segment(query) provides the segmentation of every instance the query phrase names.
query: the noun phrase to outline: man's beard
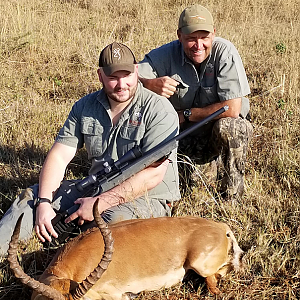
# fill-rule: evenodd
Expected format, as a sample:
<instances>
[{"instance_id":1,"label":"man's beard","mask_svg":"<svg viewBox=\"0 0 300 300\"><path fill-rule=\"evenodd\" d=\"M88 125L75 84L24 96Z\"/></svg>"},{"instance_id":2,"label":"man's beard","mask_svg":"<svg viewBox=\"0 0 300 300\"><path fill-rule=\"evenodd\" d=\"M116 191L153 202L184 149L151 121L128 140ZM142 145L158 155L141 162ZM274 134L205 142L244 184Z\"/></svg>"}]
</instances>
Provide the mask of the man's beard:
<instances>
[{"instance_id":1,"label":"man's beard","mask_svg":"<svg viewBox=\"0 0 300 300\"><path fill-rule=\"evenodd\" d=\"M137 89L137 85L134 86L130 88L124 89L115 88L113 92L108 91L108 90L104 84L103 83L103 88L108 97L112 100L119 103L123 103L126 102L134 97L135 94ZM117 93L117 92L122 91L126 91L128 90L129 92L129 96L125 98L120 98L120 97Z\"/></svg>"}]
</instances>

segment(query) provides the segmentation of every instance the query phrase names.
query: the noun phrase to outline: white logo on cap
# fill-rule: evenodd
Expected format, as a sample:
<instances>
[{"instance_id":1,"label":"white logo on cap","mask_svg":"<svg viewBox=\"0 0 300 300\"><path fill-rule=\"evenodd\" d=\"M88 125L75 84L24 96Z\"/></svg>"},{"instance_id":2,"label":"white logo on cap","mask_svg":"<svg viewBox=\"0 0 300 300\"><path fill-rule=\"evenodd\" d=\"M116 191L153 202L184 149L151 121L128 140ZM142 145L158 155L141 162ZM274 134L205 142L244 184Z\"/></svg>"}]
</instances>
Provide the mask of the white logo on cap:
<instances>
[{"instance_id":1,"label":"white logo on cap","mask_svg":"<svg viewBox=\"0 0 300 300\"><path fill-rule=\"evenodd\" d=\"M115 48L113 51L113 57L117 58L119 61L121 59L120 48Z\"/></svg>"},{"instance_id":2,"label":"white logo on cap","mask_svg":"<svg viewBox=\"0 0 300 300\"><path fill-rule=\"evenodd\" d=\"M191 19L198 19L202 21L206 21L206 18L202 17L198 15L193 15L195 16L190 16Z\"/></svg>"}]
</instances>

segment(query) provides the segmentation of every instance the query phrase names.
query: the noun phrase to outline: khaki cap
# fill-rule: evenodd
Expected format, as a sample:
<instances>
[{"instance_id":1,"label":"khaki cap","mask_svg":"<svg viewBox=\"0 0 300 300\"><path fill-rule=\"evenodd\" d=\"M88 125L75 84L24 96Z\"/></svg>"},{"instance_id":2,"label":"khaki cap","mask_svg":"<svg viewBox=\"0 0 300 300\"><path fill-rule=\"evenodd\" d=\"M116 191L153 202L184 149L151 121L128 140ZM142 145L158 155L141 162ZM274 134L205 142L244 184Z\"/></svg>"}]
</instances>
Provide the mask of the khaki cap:
<instances>
[{"instance_id":1,"label":"khaki cap","mask_svg":"<svg viewBox=\"0 0 300 300\"><path fill-rule=\"evenodd\" d=\"M118 43L114 42L107 46L101 51L99 59L99 65L103 70L106 76L109 76L115 72L120 71L127 71L133 74L135 69L136 60L132 51L128 47L123 44Z\"/></svg>"},{"instance_id":2,"label":"khaki cap","mask_svg":"<svg viewBox=\"0 0 300 300\"><path fill-rule=\"evenodd\" d=\"M196 4L186 8L181 14L179 20L178 29L179 29L185 34L189 34L196 31L201 30L202 30L214 33L214 25L212 16L210 12L204 7Z\"/></svg>"}]
</instances>

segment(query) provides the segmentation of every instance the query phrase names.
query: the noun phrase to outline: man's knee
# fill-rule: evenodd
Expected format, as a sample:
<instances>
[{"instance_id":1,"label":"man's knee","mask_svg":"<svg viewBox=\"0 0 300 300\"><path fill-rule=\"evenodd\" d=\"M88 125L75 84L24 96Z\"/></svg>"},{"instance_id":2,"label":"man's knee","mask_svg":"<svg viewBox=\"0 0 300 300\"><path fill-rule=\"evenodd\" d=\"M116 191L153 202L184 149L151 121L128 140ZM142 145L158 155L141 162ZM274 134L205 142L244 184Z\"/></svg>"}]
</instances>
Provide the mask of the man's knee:
<instances>
[{"instance_id":1,"label":"man's knee","mask_svg":"<svg viewBox=\"0 0 300 300\"><path fill-rule=\"evenodd\" d=\"M221 182L221 186L220 190L226 194L223 195L242 195L244 189L243 178L245 171L246 156L249 143L253 133L253 128L251 124L248 120L240 118L223 118L216 122L213 129L213 143L215 143L215 147L222 149L222 153L220 157L220 165L223 166L223 171L219 173L224 175L220 176Z\"/></svg>"},{"instance_id":2,"label":"man's knee","mask_svg":"<svg viewBox=\"0 0 300 300\"><path fill-rule=\"evenodd\" d=\"M248 120L241 118L231 118L222 118L216 121L213 128L212 140L217 140L221 143L226 147L227 146L233 148L238 148L244 145L248 146L248 144L251 139L253 132L253 128L251 124Z\"/></svg>"}]
</instances>

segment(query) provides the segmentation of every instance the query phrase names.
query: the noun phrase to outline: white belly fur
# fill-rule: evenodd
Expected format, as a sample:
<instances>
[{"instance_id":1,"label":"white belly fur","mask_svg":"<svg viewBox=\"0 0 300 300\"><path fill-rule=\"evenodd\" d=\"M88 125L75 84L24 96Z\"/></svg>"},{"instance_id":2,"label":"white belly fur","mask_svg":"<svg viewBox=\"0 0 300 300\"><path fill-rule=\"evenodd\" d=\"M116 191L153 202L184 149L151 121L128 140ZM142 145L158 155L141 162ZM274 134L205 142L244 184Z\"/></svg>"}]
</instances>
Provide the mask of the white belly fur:
<instances>
[{"instance_id":1,"label":"white belly fur","mask_svg":"<svg viewBox=\"0 0 300 300\"><path fill-rule=\"evenodd\" d=\"M137 278L136 280L132 281L127 284L119 287L117 282L112 282L97 284L85 295L83 299L89 300L100 299L111 299L113 300L122 299L122 294L129 292L136 294L140 293L142 291L150 291L159 290L162 288L167 288L172 286L176 284L182 280L185 274L185 270L183 267L176 270L173 270L165 274L157 276L150 276L146 278ZM100 294L103 297L98 298Z\"/></svg>"}]
</instances>

